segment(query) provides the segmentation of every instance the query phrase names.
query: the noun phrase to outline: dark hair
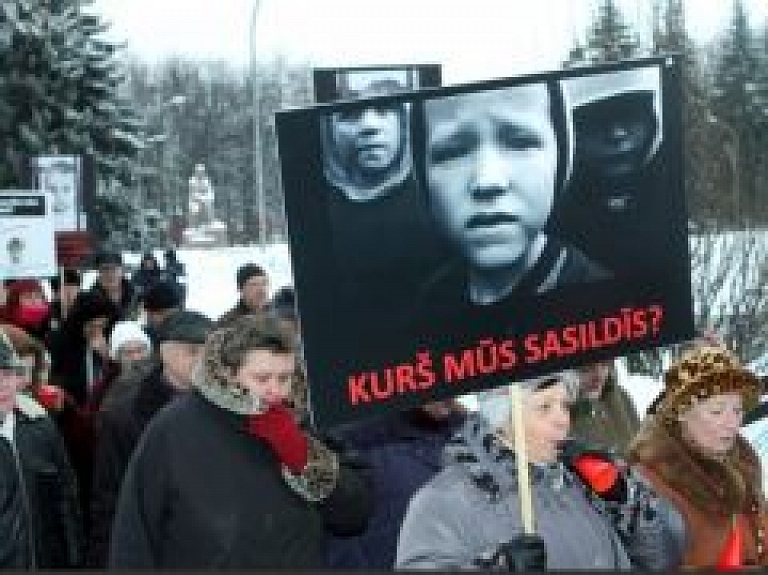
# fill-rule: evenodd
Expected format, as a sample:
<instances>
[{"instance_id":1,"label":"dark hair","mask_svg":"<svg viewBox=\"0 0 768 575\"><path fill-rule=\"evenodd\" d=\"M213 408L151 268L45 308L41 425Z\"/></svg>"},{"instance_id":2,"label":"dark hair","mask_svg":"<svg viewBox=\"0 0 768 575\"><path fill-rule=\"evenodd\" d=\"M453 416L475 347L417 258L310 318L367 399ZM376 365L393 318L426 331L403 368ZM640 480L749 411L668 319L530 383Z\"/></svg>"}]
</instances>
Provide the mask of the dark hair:
<instances>
[{"instance_id":1,"label":"dark hair","mask_svg":"<svg viewBox=\"0 0 768 575\"><path fill-rule=\"evenodd\" d=\"M548 80L546 84L549 96L551 121L555 134L557 150L557 165L555 177L555 202L557 202L566 189L570 177L572 158L571 152L573 135L568 116L568 111L562 86L558 80ZM425 100L421 100L414 103L411 120L411 132L415 176L426 194L428 204L430 195L428 191L426 162L427 134L426 119L424 111ZM487 90L492 91L504 90L516 86L508 86ZM460 95L472 96L473 92Z\"/></svg>"},{"instance_id":2,"label":"dark hair","mask_svg":"<svg viewBox=\"0 0 768 575\"><path fill-rule=\"evenodd\" d=\"M79 287L81 286L81 276L78 270L70 268L65 268L60 275L49 277L49 283L52 291L58 294L63 280L63 285L75 285Z\"/></svg>"},{"instance_id":3,"label":"dark hair","mask_svg":"<svg viewBox=\"0 0 768 575\"><path fill-rule=\"evenodd\" d=\"M260 265L253 263L246 263L238 268L236 275L236 282L238 290L241 290L246 282L253 277L258 276L265 276L267 275L264 269Z\"/></svg>"}]
</instances>

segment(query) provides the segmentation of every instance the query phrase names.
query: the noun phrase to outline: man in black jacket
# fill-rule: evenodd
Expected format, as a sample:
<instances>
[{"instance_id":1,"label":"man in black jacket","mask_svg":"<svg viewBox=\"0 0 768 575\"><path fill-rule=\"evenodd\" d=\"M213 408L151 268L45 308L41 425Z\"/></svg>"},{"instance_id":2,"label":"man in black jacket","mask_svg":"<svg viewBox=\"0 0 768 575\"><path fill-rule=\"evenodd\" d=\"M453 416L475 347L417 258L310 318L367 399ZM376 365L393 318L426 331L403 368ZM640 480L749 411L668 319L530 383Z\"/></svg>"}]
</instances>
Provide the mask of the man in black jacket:
<instances>
[{"instance_id":1,"label":"man in black jacket","mask_svg":"<svg viewBox=\"0 0 768 575\"><path fill-rule=\"evenodd\" d=\"M116 390L110 401L106 402L96 422L96 437L94 457L93 487L91 497L91 527L87 560L90 567L105 567L112 523L119 491L128 462L146 426L158 411L178 395L190 389L195 370L201 358L205 339L213 324L211 320L198 312L184 310L176 312L161 324L158 331L160 361L133 387Z\"/></svg>"},{"instance_id":2,"label":"man in black jacket","mask_svg":"<svg viewBox=\"0 0 768 575\"><path fill-rule=\"evenodd\" d=\"M364 530L371 508L369 476L346 454L340 453L300 426L300 393L293 338L274 319L264 315L240 317L229 326L212 332L206 343L201 377L195 380L196 391L184 395L161 411L149 425L127 469L117 506L108 565L115 568L314 568L323 566L327 534L352 535Z\"/></svg>"},{"instance_id":3,"label":"man in black jacket","mask_svg":"<svg viewBox=\"0 0 768 575\"><path fill-rule=\"evenodd\" d=\"M17 394L25 379L25 366L19 359L4 334L0 338L0 568L20 569L43 568L76 568L81 566L83 539L75 476L67 457L65 446L54 425L40 406L29 397Z\"/></svg>"}]
</instances>

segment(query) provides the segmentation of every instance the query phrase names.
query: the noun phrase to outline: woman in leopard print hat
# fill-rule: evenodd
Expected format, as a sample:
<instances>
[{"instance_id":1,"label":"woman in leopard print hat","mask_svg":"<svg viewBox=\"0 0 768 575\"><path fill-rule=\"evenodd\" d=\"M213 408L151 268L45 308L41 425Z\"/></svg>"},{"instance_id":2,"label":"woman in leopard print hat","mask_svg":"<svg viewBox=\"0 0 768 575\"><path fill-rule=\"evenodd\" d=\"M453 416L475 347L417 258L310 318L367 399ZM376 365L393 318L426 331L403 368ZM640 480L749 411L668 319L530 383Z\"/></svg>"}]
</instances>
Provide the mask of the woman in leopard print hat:
<instances>
[{"instance_id":1,"label":"woman in leopard print hat","mask_svg":"<svg viewBox=\"0 0 768 575\"><path fill-rule=\"evenodd\" d=\"M710 568L718 566L730 535L738 529L742 540L737 553L743 566L768 565L763 539L766 522L766 501L762 492L761 467L754 450L739 434L744 414L756 404L760 387L758 378L740 364L736 356L721 346L706 342L686 352L665 374L665 388L656 404L655 413L649 415L631 446L629 459L660 495L671 503L676 511L670 524L668 542L683 553L683 567Z\"/></svg>"},{"instance_id":2,"label":"woman in leopard print hat","mask_svg":"<svg viewBox=\"0 0 768 575\"><path fill-rule=\"evenodd\" d=\"M314 436L300 424L304 390L298 373L293 339L274 318L264 315L242 317L209 335L195 391L179 398L151 422L126 474L113 532L110 567L181 568L322 568L326 535L353 535L363 531L372 503L366 474L350 457Z\"/></svg>"}]
</instances>

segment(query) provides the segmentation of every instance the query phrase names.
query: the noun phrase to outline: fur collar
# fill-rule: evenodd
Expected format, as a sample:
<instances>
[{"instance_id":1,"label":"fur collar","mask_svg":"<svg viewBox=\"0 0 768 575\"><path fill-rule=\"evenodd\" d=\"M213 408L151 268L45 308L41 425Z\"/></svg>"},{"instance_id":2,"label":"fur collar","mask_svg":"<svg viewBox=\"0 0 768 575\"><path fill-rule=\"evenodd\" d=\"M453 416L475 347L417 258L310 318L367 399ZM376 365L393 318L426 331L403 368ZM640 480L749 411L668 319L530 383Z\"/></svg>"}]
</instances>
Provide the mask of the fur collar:
<instances>
[{"instance_id":1,"label":"fur collar","mask_svg":"<svg viewBox=\"0 0 768 575\"><path fill-rule=\"evenodd\" d=\"M742 512L758 500L760 487L760 464L754 451L744 438L739 437L734 447L721 462L702 453L682 437L678 424L654 417L649 416L630 448L630 461L644 466L657 475L661 481L703 512L724 515Z\"/></svg>"}]
</instances>

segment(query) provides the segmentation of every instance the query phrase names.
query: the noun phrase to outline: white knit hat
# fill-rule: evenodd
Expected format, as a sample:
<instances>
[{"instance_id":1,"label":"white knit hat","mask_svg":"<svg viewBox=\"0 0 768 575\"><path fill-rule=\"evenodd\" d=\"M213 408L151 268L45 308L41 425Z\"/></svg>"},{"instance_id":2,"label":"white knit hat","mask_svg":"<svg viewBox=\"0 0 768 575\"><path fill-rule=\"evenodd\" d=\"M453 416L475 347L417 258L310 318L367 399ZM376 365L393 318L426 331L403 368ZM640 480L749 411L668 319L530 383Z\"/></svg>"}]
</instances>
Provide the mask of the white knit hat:
<instances>
[{"instance_id":1,"label":"white knit hat","mask_svg":"<svg viewBox=\"0 0 768 575\"><path fill-rule=\"evenodd\" d=\"M499 426L509 419L512 408L512 401L510 395L510 388L516 386L522 389L533 391L540 389L556 381L561 383L565 386L569 399L574 399L578 387L578 372L569 369L549 374L519 381L475 394L477 403L477 411L481 412L492 426Z\"/></svg>"},{"instance_id":2,"label":"white knit hat","mask_svg":"<svg viewBox=\"0 0 768 575\"><path fill-rule=\"evenodd\" d=\"M117 360L120 348L128 342L139 342L145 345L149 349L151 349L151 340L138 322L134 321L124 321L116 323L110 336L110 353L112 358Z\"/></svg>"}]
</instances>

